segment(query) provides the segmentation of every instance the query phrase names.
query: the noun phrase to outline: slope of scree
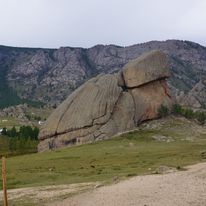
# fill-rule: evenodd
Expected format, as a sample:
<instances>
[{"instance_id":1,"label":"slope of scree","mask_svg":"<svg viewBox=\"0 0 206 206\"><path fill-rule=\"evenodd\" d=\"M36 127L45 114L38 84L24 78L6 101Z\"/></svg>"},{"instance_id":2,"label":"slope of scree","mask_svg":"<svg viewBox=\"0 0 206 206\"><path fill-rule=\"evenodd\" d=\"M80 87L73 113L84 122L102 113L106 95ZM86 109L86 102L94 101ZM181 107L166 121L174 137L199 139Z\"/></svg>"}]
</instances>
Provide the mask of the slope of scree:
<instances>
[{"instance_id":1,"label":"slope of scree","mask_svg":"<svg viewBox=\"0 0 206 206\"><path fill-rule=\"evenodd\" d=\"M159 51L152 51L130 62L123 68L122 72L115 74L100 75L88 81L72 93L50 116L46 122L41 128L39 136L40 142L38 148L39 152L51 149L63 147L75 144L81 144L109 138L118 133L133 129L143 121L153 119L158 117L158 110L161 105L164 105L170 108L172 104L172 100L169 93L166 80L170 75L167 58L165 54Z\"/></svg>"}]
</instances>

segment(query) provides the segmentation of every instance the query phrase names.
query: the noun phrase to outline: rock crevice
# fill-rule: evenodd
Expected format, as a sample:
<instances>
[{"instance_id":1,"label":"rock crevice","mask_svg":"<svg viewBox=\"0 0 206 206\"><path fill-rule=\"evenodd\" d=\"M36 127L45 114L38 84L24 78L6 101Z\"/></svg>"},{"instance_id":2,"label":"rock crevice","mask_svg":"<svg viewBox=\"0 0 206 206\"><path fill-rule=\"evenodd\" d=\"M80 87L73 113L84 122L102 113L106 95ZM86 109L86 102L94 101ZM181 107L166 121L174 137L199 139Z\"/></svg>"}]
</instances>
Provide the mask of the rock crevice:
<instances>
[{"instance_id":1,"label":"rock crevice","mask_svg":"<svg viewBox=\"0 0 206 206\"><path fill-rule=\"evenodd\" d=\"M100 75L88 81L70 95L51 115L41 129L39 137L40 143L38 147L39 151L43 151L75 144L81 144L109 138L118 133L133 129L143 121L156 118L158 117L158 110L161 105L164 105L170 108L172 104L172 99L169 93L166 80L169 76L169 70L166 55L159 51L152 51L130 62L124 67L122 71L117 74Z\"/></svg>"}]
</instances>

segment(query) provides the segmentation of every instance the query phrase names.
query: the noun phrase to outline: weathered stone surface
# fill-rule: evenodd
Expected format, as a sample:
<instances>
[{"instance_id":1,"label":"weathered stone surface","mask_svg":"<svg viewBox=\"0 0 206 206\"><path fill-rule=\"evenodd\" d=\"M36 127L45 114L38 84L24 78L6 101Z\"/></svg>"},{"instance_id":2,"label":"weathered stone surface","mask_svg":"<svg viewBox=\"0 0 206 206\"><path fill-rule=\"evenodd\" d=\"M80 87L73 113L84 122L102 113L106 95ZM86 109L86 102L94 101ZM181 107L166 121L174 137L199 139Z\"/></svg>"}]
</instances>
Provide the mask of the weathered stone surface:
<instances>
[{"instance_id":1,"label":"weathered stone surface","mask_svg":"<svg viewBox=\"0 0 206 206\"><path fill-rule=\"evenodd\" d=\"M128 64L127 63L123 69L123 76L125 81L125 85L129 88L137 87L152 81L168 77L170 76L170 73L167 59L166 55L162 52L158 51L152 51L150 52L145 54L141 56L141 57L131 61Z\"/></svg>"},{"instance_id":2,"label":"weathered stone surface","mask_svg":"<svg viewBox=\"0 0 206 206\"><path fill-rule=\"evenodd\" d=\"M135 107L133 99L131 95L127 92L122 92L122 93L116 105L115 105L113 113L109 121L99 129L97 133L99 133L97 138L95 139L105 139L110 137L118 133L132 129L135 127L134 117L135 113Z\"/></svg>"},{"instance_id":3,"label":"weathered stone surface","mask_svg":"<svg viewBox=\"0 0 206 206\"><path fill-rule=\"evenodd\" d=\"M166 80L158 80L149 84L143 85L140 87L132 89L129 91L133 97L134 98L135 106L135 123L138 124L146 120L157 118L158 110L159 109L161 105L163 105L169 108L172 106L172 102L167 86Z\"/></svg>"},{"instance_id":4,"label":"weathered stone surface","mask_svg":"<svg viewBox=\"0 0 206 206\"><path fill-rule=\"evenodd\" d=\"M155 55L151 59L151 66L146 59L145 55L135 62L140 62L143 58L147 66L145 69L140 71L140 78L141 82L145 82L145 84L136 85L136 87L130 88L125 83L125 76L120 73L116 74L100 75L90 80L81 86L64 101L51 115L41 129L39 137L40 141L39 148L38 146L39 151L44 151L50 149L62 147L69 145L86 143L109 138L119 133L133 129L144 120L154 119L158 117L158 109L162 104L168 107L171 107L172 101L168 90L166 80L162 78L167 76L163 75L160 80L160 75L164 74L163 72L159 72L159 76L151 77L154 73L152 69L153 66L155 71L158 71L157 65L162 68L164 68L164 62L163 55L160 57ZM145 72L147 75L149 71L151 82L148 82L148 76L141 73ZM138 75L136 75L137 81L135 82L140 82L138 79ZM135 64L133 68L137 73ZM130 85L129 78L126 82ZM131 79L132 85L135 79ZM131 64L129 69L132 70ZM146 55L150 59L150 55ZM141 78L145 77L145 81Z\"/></svg>"},{"instance_id":5,"label":"weathered stone surface","mask_svg":"<svg viewBox=\"0 0 206 206\"><path fill-rule=\"evenodd\" d=\"M123 72L121 71L120 71L116 74L117 76L118 82L118 86L123 87L125 87L125 81L123 76Z\"/></svg>"},{"instance_id":6,"label":"weathered stone surface","mask_svg":"<svg viewBox=\"0 0 206 206\"><path fill-rule=\"evenodd\" d=\"M115 76L107 74L109 75L101 75L88 81L78 89L71 95L53 112L44 125L40 133L40 139L43 139L47 136L51 136L57 134L61 134L66 132L71 132L76 130L85 129L92 126L97 125L101 125L106 122L107 122L110 117L113 110L114 106L117 101L122 90L121 88L117 86L117 80Z\"/></svg>"}]
</instances>

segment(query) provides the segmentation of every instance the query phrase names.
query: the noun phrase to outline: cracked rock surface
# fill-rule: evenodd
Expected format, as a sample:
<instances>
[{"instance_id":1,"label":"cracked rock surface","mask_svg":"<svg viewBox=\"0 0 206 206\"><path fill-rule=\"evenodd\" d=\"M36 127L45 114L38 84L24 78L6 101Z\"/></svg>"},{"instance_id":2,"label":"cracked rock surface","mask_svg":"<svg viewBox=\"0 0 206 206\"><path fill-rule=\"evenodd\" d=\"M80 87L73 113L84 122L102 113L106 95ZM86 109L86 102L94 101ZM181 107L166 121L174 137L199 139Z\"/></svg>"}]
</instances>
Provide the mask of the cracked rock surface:
<instances>
[{"instance_id":1,"label":"cracked rock surface","mask_svg":"<svg viewBox=\"0 0 206 206\"><path fill-rule=\"evenodd\" d=\"M63 147L76 144L81 144L109 138L118 133L133 129L143 121L153 119L158 117L158 110L161 105L164 105L170 108L172 104L172 99L169 93L166 80L169 76L169 70L166 55L159 51L152 51L128 63L123 69L121 73L113 74L100 75L88 81L72 93L50 116L46 122L42 127L39 135L40 143L38 147L39 152L51 149Z\"/></svg>"}]
</instances>

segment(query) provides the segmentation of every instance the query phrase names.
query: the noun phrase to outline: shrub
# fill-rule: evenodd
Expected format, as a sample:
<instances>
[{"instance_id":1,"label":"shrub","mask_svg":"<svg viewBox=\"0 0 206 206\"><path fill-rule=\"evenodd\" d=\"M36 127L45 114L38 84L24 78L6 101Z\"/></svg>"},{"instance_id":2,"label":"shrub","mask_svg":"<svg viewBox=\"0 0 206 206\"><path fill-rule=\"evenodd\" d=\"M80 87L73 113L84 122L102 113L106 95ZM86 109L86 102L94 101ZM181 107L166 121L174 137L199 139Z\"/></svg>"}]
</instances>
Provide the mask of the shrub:
<instances>
[{"instance_id":1,"label":"shrub","mask_svg":"<svg viewBox=\"0 0 206 206\"><path fill-rule=\"evenodd\" d=\"M172 113L175 114L182 114L183 110L181 106L182 105L176 104L174 104L172 108Z\"/></svg>"},{"instance_id":2,"label":"shrub","mask_svg":"<svg viewBox=\"0 0 206 206\"><path fill-rule=\"evenodd\" d=\"M206 114L203 112L196 112L196 115L195 115L197 119L200 123L200 124L204 124L206 119Z\"/></svg>"},{"instance_id":3,"label":"shrub","mask_svg":"<svg viewBox=\"0 0 206 206\"><path fill-rule=\"evenodd\" d=\"M183 114L186 118L191 119L195 117L195 114L192 109L187 109L189 108L183 110Z\"/></svg>"},{"instance_id":4,"label":"shrub","mask_svg":"<svg viewBox=\"0 0 206 206\"><path fill-rule=\"evenodd\" d=\"M188 108L184 108L180 105L178 104L174 104L172 108L172 113L175 114L179 114L183 116L188 119L194 119L199 120L197 121L201 124L204 124L206 121L206 112L196 111L191 110L193 109Z\"/></svg>"},{"instance_id":5,"label":"shrub","mask_svg":"<svg viewBox=\"0 0 206 206\"><path fill-rule=\"evenodd\" d=\"M159 117L164 117L168 115L169 113L169 109L165 106L163 105L162 104L158 110L158 113Z\"/></svg>"}]
</instances>

